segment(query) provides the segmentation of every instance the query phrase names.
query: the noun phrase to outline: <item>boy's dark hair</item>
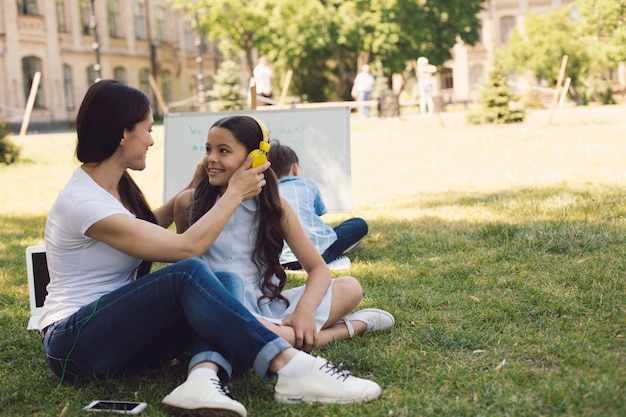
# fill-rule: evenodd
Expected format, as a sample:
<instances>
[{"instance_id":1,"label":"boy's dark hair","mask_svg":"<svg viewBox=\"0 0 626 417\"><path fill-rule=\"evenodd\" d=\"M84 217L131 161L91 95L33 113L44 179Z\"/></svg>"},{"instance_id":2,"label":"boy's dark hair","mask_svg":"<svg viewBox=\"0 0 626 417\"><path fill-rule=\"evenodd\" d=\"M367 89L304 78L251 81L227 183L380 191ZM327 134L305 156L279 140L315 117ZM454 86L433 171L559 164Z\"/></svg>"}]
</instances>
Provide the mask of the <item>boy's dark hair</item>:
<instances>
[{"instance_id":1,"label":"boy's dark hair","mask_svg":"<svg viewBox=\"0 0 626 417\"><path fill-rule=\"evenodd\" d=\"M278 140L273 140L268 154L268 159L271 163L271 168L275 173L278 178L286 177L289 174L291 166L295 163L299 163L298 157L295 151L286 145L281 145Z\"/></svg>"}]
</instances>

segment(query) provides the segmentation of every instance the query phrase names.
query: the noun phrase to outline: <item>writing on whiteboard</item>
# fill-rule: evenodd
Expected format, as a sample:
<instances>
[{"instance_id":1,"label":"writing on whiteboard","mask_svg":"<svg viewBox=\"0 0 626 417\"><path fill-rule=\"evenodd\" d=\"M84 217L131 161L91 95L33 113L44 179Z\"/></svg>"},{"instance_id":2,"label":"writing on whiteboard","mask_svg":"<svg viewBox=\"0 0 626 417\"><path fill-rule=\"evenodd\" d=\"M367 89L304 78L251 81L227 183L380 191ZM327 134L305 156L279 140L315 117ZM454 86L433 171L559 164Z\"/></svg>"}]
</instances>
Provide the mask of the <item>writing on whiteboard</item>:
<instances>
[{"instance_id":1,"label":"writing on whiteboard","mask_svg":"<svg viewBox=\"0 0 626 417\"><path fill-rule=\"evenodd\" d=\"M350 212L352 207L351 196L350 130L350 111L348 107L333 107L331 108L268 110L253 113L268 127L270 140L278 139L282 144L290 146L298 154L301 176L315 180L318 184L329 212ZM165 134L164 201L166 201L187 185L203 155L208 131L213 124L222 117L237 114L253 114L250 110L235 112L205 113L169 113L164 120Z\"/></svg>"}]
</instances>

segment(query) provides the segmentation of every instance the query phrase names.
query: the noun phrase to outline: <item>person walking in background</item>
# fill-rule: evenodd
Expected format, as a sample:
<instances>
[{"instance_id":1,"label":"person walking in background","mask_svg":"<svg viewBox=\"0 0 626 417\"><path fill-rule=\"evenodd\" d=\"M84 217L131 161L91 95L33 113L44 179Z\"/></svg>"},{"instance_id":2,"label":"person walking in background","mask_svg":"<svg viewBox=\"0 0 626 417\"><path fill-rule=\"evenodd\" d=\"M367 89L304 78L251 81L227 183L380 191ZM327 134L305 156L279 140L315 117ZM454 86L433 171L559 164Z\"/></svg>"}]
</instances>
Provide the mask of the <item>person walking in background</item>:
<instances>
[{"instance_id":1,"label":"person walking in background","mask_svg":"<svg viewBox=\"0 0 626 417\"><path fill-rule=\"evenodd\" d=\"M244 280L243 304L271 330L299 349L306 351L343 339L373 331L389 330L394 324L394 317L383 310L368 308L349 314L362 300L362 288L358 280L349 276L333 278L326 263L304 232L295 211L279 194L278 182L272 169L265 171L266 183L258 197L242 202L221 234L201 257L213 271L226 270L237 274ZM222 118L214 123L208 132L205 157L207 176L195 189L182 192L176 199L175 217L177 232L184 233L216 205L230 186L231 177L250 152L256 153L269 144L269 135L264 124L254 117L246 115L235 115ZM305 285L286 289L287 276L278 259L286 241L308 274Z\"/></svg>"},{"instance_id":2,"label":"person walking in background","mask_svg":"<svg viewBox=\"0 0 626 417\"><path fill-rule=\"evenodd\" d=\"M269 99L273 99L272 84L272 79L274 74L269 61L266 56L262 56L258 59L258 63L253 70L253 74L255 81L257 94L264 98ZM265 100L259 100L264 106L272 103Z\"/></svg>"},{"instance_id":3,"label":"person walking in background","mask_svg":"<svg viewBox=\"0 0 626 417\"><path fill-rule=\"evenodd\" d=\"M358 101L368 101L372 99L372 94L375 84L375 77L371 74L371 70L369 64L364 64L355 78L352 91L352 96ZM369 117L371 109L369 105L364 105L359 108L362 117Z\"/></svg>"},{"instance_id":4,"label":"person walking in background","mask_svg":"<svg viewBox=\"0 0 626 417\"><path fill-rule=\"evenodd\" d=\"M436 72L436 68L434 65L430 64L428 58L424 57L419 57L416 61L416 74L418 82L418 87L420 98L420 111L423 116L427 114L431 116L434 114L434 110L433 89L434 89L432 75Z\"/></svg>"},{"instance_id":5,"label":"person walking in background","mask_svg":"<svg viewBox=\"0 0 626 417\"><path fill-rule=\"evenodd\" d=\"M269 152L268 158L272 165L271 169L275 172L279 181L280 194L296 212L306 234L331 269L341 269L342 265L349 268L350 262L349 258L342 256L354 249L368 232L368 226L364 219L358 218L352 218L344 221L334 228L326 225L320 216L326 214L327 210L318 186L313 180L299 177L299 160L295 150L275 140L272 144ZM288 270L301 270L302 266L289 246L285 243L279 262Z\"/></svg>"}]
</instances>

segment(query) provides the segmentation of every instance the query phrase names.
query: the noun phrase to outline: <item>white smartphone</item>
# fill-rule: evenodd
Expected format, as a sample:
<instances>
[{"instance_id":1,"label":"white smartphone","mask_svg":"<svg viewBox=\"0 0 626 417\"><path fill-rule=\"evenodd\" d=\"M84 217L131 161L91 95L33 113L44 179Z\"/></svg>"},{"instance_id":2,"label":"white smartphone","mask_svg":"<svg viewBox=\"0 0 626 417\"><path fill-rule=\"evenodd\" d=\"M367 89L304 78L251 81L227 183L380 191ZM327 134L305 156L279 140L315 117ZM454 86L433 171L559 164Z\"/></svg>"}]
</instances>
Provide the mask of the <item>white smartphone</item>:
<instances>
[{"instance_id":1,"label":"white smartphone","mask_svg":"<svg viewBox=\"0 0 626 417\"><path fill-rule=\"evenodd\" d=\"M113 401L95 400L85 407L84 410L98 412L104 412L135 415L139 414L147 407L147 403L143 402L114 401Z\"/></svg>"}]
</instances>

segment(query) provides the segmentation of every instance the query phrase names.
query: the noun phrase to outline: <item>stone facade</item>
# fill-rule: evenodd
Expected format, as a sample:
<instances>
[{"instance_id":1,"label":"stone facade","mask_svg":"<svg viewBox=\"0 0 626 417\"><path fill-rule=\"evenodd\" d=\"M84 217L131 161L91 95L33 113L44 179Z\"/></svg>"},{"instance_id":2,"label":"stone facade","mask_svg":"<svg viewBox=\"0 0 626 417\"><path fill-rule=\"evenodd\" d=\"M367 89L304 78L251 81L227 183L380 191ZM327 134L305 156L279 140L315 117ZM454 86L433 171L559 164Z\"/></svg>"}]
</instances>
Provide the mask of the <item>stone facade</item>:
<instances>
[{"instance_id":1,"label":"stone facade","mask_svg":"<svg viewBox=\"0 0 626 417\"><path fill-rule=\"evenodd\" d=\"M163 0L0 0L0 120L21 124L35 71L41 73L40 87L30 119L31 124L69 124L75 119L77 108L87 88L97 76L94 66L99 55L101 78L115 78L139 88L151 96L156 118L165 113L159 104L161 96L164 103L178 103L170 111L188 111L200 109L203 104L198 101L198 75L202 73L204 90L210 90L212 77L222 59L214 42L203 39L198 48L192 20ZM436 78L439 101L445 103L467 103L471 101L483 75L487 70L493 50L505 45L511 28L523 24L527 12L546 13L568 5L575 0L487 0L479 16L482 23L480 40L474 47L458 43L452 50L453 59L445 64ZM98 48L94 49L95 38L92 23L92 4L94 4ZM150 78L156 83L158 95L151 89ZM242 63L242 74L250 71Z\"/></svg>"},{"instance_id":2,"label":"stone facade","mask_svg":"<svg viewBox=\"0 0 626 417\"><path fill-rule=\"evenodd\" d=\"M154 110L157 117L165 112L159 104L159 94L165 103L179 103L172 111L189 111L198 107L198 74L203 74L202 83L207 91L221 58L216 45L203 39L198 42L191 20L165 0L0 0L0 119L13 124L22 122L35 72L40 72L40 87L35 99L30 121L34 129L39 125L69 124L74 120L81 100L88 86L98 78L115 78L141 89L152 97ZM95 14L97 44L93 28ZM151 89L151 78L155 83L157 90ZM99 59L100 69L95 65Z\"/></svg>"},{"instance_id":3,"label":"stone facade","mask_svg":"<svg viewBox=\"0 0 626 417\"><path fill-rule=\"evenodd\" d=\"M492 53L498 48L505 46L510 32L513 28L523 26L526 13L533 12L542 14L559 9L574 2L576 0L486 0L483 5L483 10L479 15L481 23L479 42L474 47L459 43L452 50L453 59L447 63L439 75L439 84L440 94L445 102L468 102L474 99L475 91L479 87L481 79L488 70Z\"/></svg>"}]
</instances>

